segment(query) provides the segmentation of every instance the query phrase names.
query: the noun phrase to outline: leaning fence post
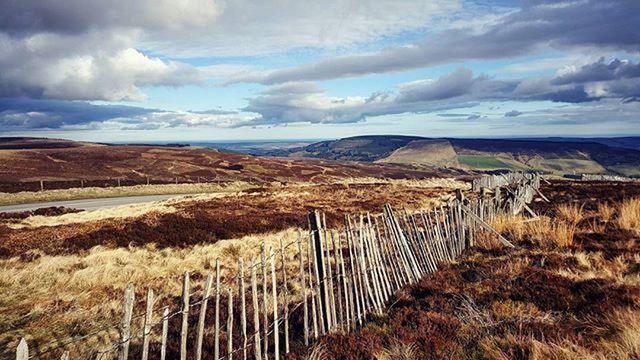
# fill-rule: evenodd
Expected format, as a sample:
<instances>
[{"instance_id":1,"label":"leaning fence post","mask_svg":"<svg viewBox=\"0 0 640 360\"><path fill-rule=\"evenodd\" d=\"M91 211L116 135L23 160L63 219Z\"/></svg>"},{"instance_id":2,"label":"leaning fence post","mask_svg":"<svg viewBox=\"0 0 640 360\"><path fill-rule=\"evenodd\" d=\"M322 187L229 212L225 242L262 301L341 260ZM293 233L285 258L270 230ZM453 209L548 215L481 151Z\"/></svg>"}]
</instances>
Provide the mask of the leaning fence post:
<instances>
[{"instance_id":1,"label":"leaning fence post","mask_svg":"<svg viewBox=\"0 0 640 360\"><path fill-rule=\"evenodd\" d=\"M28 346L26 341L25 338L22 338L19 343L16 350L16 360L28 360L29 357Z\"/></svg>"},{"instance_id":2,"label":"leaning fence post","mask_svg":"<svg viewBox=\"0 0 640 360\"><path fill-rule=\"evenodd\" d=\"M127 360L130 342L131 322L135 295L134 292L134 287L132 283L129 283L125 291L124 300L124 315L120 327L120 338L119 353L118 360Z\"/></svg>"},{"instance_id":3,"label":"leaning fence post","mask_svg":"<svg viewBox=\"0 0 640 360\"><path fill-rule=\"evenodd\" d=\"M210 271L206 280L203 296L201 301L200 312L198 322L197 336L196 343L196 360L201 360L202 356L202 350L204 331L208 301L210 297L211 290L213 279L213 275Z\"/></svg>"},{"instance_id":4,"label":"leaning fence post","mask_svg":"<svg viewBox=\"0 0 640 360\"><path fill-rule=\"evenodd\" d=\"M183 276L182 301L182 320L181 335L180 360L186 360L187 354L188 323L189 309L189 299L190 295L189 292L190 290L189 273L185 272Z\"/></svg>"},{"instance_id":5,"label":"leaning fence post","mask_svg":"<svg viewBox=\"0 0 640 360\"><path fill-rule=\"evenodd\" d=\"M148 358L149 346L151 330L152 322L153 303L154 293L152 289L148 289L147 296L146 310L145 314L143 330L143 341L142 360L147 360Z\"/></svg>"}]
</instances>

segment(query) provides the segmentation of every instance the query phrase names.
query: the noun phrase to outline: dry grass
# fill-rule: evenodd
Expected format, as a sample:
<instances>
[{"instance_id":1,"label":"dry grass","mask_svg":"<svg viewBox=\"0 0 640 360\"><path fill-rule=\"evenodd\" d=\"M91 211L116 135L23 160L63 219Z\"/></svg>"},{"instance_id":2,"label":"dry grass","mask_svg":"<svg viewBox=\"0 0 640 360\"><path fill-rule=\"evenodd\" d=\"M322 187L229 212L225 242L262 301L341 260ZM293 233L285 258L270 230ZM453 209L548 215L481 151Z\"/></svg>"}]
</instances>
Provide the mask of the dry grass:
<instances>
[{"instance_id":1,"label":"dry grass","mask_svg":"<svg viewBox=\"0 0 640 360\"><path fill-rule=\"evenodd\" d=\"M374 359L379 360L413 360L418 358L418 350L417 346L413 343L405 343L399 340L392 342L390 347L374 355Z\"/></svg>"},{"instance_id":2,"label":"dry grass","mask_svg":"<svg viewBox=\"0 0 640 360\"><path fill-rule=\"evenodd\" d=\"M558 218L565 221L570 224L574 226L578 224L584 217L583 206L579 206L576 204L562 204L557 206L556 210L558 215Z\"/></svg>"},{"instance_id":3,"label":"dry grass","mask_svg":"<svg viewBox=\"0 0 640 360\"><path fill-rule=\"evenodd\" d=\"M608 203L599 203L598 206L598 216L605 222L609 222L613 217L615 212L615 208Z\"/></svg>"},{"instance_id":4,"label":"dry grass","mask_svg":"<svg viewBox=\"0 0 640 360\"><path fill-rule=\"evenodd\" d=\"M298 231L291 229L283 232L220 241L214 244L200 245L182 249L173 248L157 249L153 246L110 249L95 247L87 255L41 256L30 262L17 258L0 261L0 320L0 329L10 329L0 336L0 345L17 338L13 325L18 324L20 334L29 334L30 339L40 344L45 344L55 339L67 338L71 334L77 334L109 324L115 324L121 311L121 298L126 285L131 282L136 285L136 296L141 307L146 288L153 288L156 294L158 307L173 304L172 299L181 293L181 276L186 270L192 274L192 286L201 287L208 272L214 269L215 259L219 258L223 272L223 282L237 274L237 257L244 257L247 269L251 258L259 258L260 244L264 241L268 247L279 249L280 240L289 245L297 239ZM298 268L297 248L295 243L285 249L287 272L294 275ZM299 288L294 280L290 285L290 300L297 300Z\"/></svg>"},{"instance_id":5,"label":"dry grass","mask_svg":"<svg viewBox=\"0 0 640 360\"><path fill-rule=\"evenodd\" d=\"M611 337L602 339L592 346L588 348L581 346L570 340L557 344L552 344L531 340L533 345L533 359L602 360L614 359L621 360L630 360L640 358L640 311L634 310L619 310L610 315L608 321L614 328L615 334Z\"/></svg>"},{"instance_id":6,"label":"dry grass","mask_svg":"<svg viewBox=\"0 0 640 360\"><path fill-rule=\"evenodd\" d=\"M544 248L567 247L573 245L574 236L577 228L571 224L544 216L535 219L527 220L520 216L501 215L496 218L492 225L496 230L507 237L507 239L519 242L527 239ZM480 244L486 243L486 241L480 240Z\"/></svg>"},{"instance_id":7,"label":"dry grass","mask_svg":"<svg viewBox=\"0 0 640 360\"><path fill-rule=\"evenodd\" d=\"M6 205L30 203L86 199L119 197L152 195L213 193L224 192L236 192L251 188L256 186L246 182L231 182L233 183L215 184L210 183L196 184L176 184L154 185L142 185L102 188L95 187L52 190L48 190L36 192L0 193L0 205Z\"/></svg>"},{"instance_id":8,"label":"dry grass","mask_svg":"<svg viewBox=\"0 0 640 360\"><path fill-rule=\"evenodd\" d=\"M640 235L640 198L636 198L634 199L630 199L623 201L619 208L618 223L621 228L634 231Z\"/></svg>"}]
</instances>

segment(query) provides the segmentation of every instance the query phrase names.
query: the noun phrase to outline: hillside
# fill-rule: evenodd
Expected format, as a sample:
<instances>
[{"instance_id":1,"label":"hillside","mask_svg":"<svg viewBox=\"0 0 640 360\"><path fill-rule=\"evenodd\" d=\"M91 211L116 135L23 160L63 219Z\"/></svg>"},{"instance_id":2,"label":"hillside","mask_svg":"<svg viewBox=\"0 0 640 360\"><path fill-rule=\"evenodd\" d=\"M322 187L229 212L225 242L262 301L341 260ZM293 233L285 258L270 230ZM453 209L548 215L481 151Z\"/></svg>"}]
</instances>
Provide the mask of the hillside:
<instances>
[{"instance_id":1,"label":"hillside","mask_svg":"<svg viewBox=\"0 0 640 360\"><path fill-rule=\"evenodd\" d=\"M6 149L0 149L0 191L13 191L22 189L17 184L31 184L39 188L39 181L44 180L53 187L65 187L55 182L84 180L86 185L95 186L98 182L113 179L122 179L123 184L146 183L148 177L153 182L172 182L178 177L180 182L244 180L276 181L301 180L321 180L356 177L382 177L397 178L438 176L435 171L415 170L392 164L359 163L318 159L301 159L262 157L201 148L142 145L108 145L44 139L14 139L9 140L0 139L0 145L4 145Z\"/></svg>"},{"instance_id":2,"label":"hillside","mask_svg":"<svg viewBox=\"0 0 640 360\"><path fill-rule=\"evenodd\" d=\"M411 136L361 136L331 141L319 142L308 146L289 150L289 156L362 161L381 163L390 163L439 168L445 167L461 169L480 170L508 169L545 171L562 174L567 173L612 173L630 176L640 175L640 150L603 144L604 140L593 142L583 139L579 141L551 139L532 140L528 139L511 140L503 139L433 139ZM610 143L633 144L632 138L623 138L619 141L612 137Z\"/></svg>"}]
</instances>

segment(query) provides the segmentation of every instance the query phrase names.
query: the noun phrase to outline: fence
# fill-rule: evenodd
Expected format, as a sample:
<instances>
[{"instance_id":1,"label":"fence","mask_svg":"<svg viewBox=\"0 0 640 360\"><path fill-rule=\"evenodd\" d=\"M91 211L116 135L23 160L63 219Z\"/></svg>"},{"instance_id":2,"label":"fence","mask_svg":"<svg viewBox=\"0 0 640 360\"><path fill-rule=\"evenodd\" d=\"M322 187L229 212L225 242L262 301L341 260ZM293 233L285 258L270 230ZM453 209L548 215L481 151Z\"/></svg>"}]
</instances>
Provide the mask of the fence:
<instances>
[{"instance_id":1,"label":"fence","mask_svg":"<svg viewBox=\"0 0 640 360\"><path fill-rule=\"evenodd\" d=\"M395 210L387 204L380 215L345 216L343 228L328 230L323 214L313 210L308 213L309 231L287 244L280 243L279 249L268 248L263 244L260 257L251 259L247 267L241 258L238 263L237 273L223 281L220 265L216 259L215 272L209 272L200 289L192 292L194 280L188 272L183 275L182 296L173 303L161 307L155 303L153 289L147 289L144 303L135 306L135 287L130 283L124 294L122 317L118 324L67 341L41 346L31 353L25 338L21 339L16 351L17 360L36 358L83 358L100 359L116 357L120 360L139 358L181 359L211 357L215 359L276 359L296 348L306 347L323 334L358 330L373 316L383 312L395 291L436 271L444 263L453 261L474 243L479 232L493 233L506 247L514 246L489 225L498 214L520 212L537 190L536 182L529 179L518 182L515 188L506 187L489 196L484 192L476 199L467 199L460 190L452 203L432 210L412 212ZM70 346L100 333L117 330L117 340L109 346L93 349L73 346L74 354L69 353ZM506 188L508 196L500 196Z\"/></svg>"}]
</instances>

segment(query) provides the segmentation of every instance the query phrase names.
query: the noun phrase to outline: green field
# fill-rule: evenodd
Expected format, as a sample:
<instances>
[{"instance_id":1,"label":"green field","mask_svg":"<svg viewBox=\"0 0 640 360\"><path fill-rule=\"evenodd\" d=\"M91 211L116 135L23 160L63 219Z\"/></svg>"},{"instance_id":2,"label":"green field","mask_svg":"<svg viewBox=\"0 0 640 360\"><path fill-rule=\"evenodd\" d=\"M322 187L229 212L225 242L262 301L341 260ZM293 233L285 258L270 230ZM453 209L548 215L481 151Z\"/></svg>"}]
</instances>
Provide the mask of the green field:
<instances>
[{"instance_id":1,"label":"green field","mask_svg":"<svg viewBox=\"0 0 640 360\"><path fill-rule=\"evenodd\" d=\"M466 155L458 155L458 162L462 165L469 168L476 169L512 169L512 166L501 161L494 157L490 156Z\"/></svg>"}]
</instances>

